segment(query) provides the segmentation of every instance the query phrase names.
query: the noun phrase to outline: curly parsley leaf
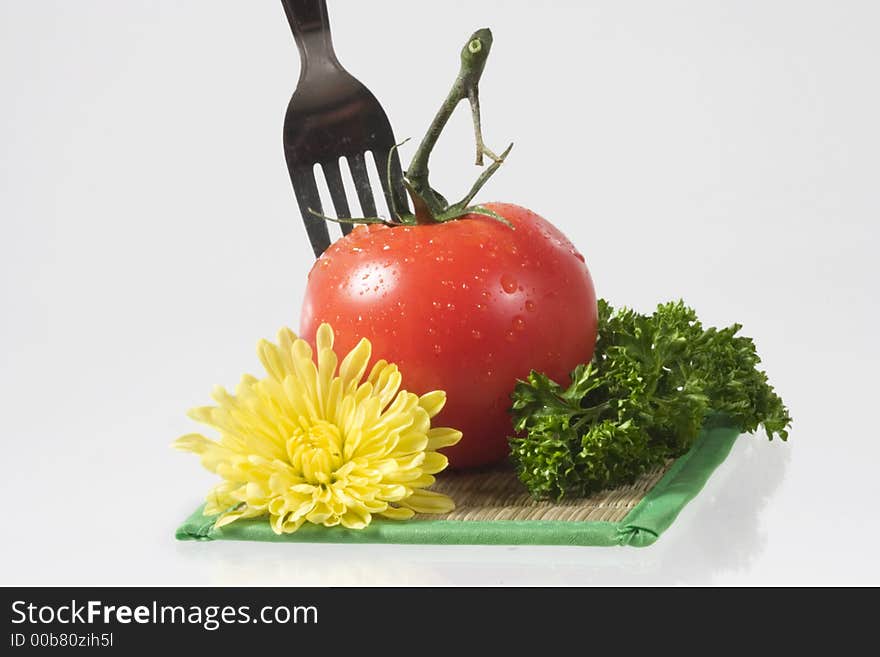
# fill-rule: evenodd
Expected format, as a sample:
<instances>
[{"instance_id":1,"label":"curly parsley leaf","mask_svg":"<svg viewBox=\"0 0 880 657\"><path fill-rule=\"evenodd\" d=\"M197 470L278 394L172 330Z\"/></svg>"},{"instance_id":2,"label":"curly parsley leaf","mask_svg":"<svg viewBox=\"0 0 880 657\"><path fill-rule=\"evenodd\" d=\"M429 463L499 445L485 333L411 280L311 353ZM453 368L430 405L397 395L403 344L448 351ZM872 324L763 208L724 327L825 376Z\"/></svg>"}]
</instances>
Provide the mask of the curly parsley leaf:
<instances>
[{"instance_id":1,"label":"curly parsley leaf","mask_svg":"<svg viewBox=\"0 0 880 657\"><path fill-rule=\"evenodd\" d=\"M533 495L540 498L588 495L602 489L633 482L644 471L689 450L709 414L723 414L747 433L763 426L770 440L776 435L786 441L791 420L788 410L768 382L751 338L739 336L739 324L723 329L704 329L695 312L681 301L660 304L652 315L644 315L627 308L615 309L604 300L599 300L599 332L592 362L576 367L567 388L534 371L515 387L511 411L518 436L510 439L511 453L519 477Z\"/></svg>"}]
</instances>

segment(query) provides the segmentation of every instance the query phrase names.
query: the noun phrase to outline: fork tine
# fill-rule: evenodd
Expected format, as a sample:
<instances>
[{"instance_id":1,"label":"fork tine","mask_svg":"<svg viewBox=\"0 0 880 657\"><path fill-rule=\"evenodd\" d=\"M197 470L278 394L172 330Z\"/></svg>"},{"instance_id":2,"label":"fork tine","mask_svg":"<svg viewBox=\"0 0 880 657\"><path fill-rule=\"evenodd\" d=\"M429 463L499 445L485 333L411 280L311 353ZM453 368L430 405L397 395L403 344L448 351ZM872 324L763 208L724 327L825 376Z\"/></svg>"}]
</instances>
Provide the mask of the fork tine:
<instances>
[{"instance_id":1,"label":"fork tine","mask_svg":"<svg viewBox=\"0 0 880 657\"><path fill-rule=\"evenodd\" d=\"M363 152L348 157L349 165L359 201L363 215L369 217L377 216L377 212Z\"/></svg>"},{"instance_id":2,"label":"fork tine","mask_svg":"<svg viewBox=\"0 0 880 657\"><path fill-rule=\"evenodd\" d=\"M338 159L321 164L334 207L336 212L337 218L351 218L351 213L348 204L342 178ZM342 223L341 227L343 235L347 234L352 230L353 225L349 223Z\"/></svg>"},{"instance_id":3,"label":"fork tine","mask_svg":"<svg viewBox=\"0 0 880 657\"><path fill-rule=\"evenodd\" d=\"M408 211L408 204L404 194L402 194L403 187L401 166L399 161L399 157L395 149L391 154L391 182L393 189L389 189L388 173L389 155L388 151L373 151L374 160L378 169L378 173L383 191L390 215L394 214L393 209L395 205L398 211ZM392 204L392 192L394 195L394 204Z\"/></svg>"},{"instance_id":4,"label":"fork tine","mask_svg":"<svg viewBox=\"0 0 880 657\"><path fill-rule=\"evenodd\" d=\"M322 214L323 210L312 168L301 167L293 171L291 178L298 204L309 239L315 255L319 257L330 245L329 233L324 220L311 214L310 209Z\"/></svg>"}]
</instances>

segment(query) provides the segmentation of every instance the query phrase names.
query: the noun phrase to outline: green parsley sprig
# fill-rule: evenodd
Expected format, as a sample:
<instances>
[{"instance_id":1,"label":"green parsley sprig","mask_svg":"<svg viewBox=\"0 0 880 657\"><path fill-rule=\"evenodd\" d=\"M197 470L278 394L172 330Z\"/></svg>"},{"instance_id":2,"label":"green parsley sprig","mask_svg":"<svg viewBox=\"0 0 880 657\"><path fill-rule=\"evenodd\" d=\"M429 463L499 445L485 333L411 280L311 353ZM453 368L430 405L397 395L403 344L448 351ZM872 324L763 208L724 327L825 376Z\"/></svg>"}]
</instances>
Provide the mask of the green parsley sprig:
<instances>
[{"instance_id":1,"label":"green parsley sprig","mask_svg":"<svg viewBox=\"0 0 880 657\"><path fill-rule=\"evenodd\" d=\"M535 370L514 388L512 412L517 437L511 438L511 454L520 479L535 497L560 499L565 496L584 496L603 489L633 482L642 472L688 451L709 415L721 415L747 433L762 425L771 440L775 435L786 441L791 420L788 410L768 382L766 374L757 367L760 362L752 339L737 335L742 326L735 324L725 329L703 328L694 311L679 301L659 305L651 316L625 308L616 310L600 299L598 337L593 360L574 369L567 389Z\"/></svg>"}]
</instances>

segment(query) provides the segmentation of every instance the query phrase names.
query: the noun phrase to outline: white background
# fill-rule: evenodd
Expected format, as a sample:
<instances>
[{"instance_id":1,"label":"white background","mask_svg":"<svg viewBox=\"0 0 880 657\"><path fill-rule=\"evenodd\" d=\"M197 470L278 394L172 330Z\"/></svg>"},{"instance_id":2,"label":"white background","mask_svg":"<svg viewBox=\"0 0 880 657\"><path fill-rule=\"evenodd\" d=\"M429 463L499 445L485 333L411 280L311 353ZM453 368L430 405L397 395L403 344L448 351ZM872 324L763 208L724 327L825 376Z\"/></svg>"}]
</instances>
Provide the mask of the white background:
<instances>
[{"instance_id":1,"label":"white background","mask_svg":"<svg viewBox=\"0 0 880 657\"><path fill-rule=\"evenodd\" d=\"M498 150L514 139L514 153L481 197L528 205L564 230L584 253L601 296L645 310L666 299L683 297L712 325L740 321L755 339L767 370L796 419L789 443L744 436L701 494L656 545L649 549L310 545L175 542L173 532L215 479L191 456L173 452L168 443L197 426L185 417L187 407L208 403L211 384L234 385L241 372L258 370L254 344L286 324L295 328L310 258L281 151L281 121L299 72L297 53L279 2L1 0L0 5L0 296L1 584L861 584L880 584L876 411L880 116L878 6L875 2L744 1L740 2L329 2L338 58L382 100L400 137L421 135L457 71L457 52L472 29L491 25L496 41L481 87L487 143ZM432 182L454 198L474 176L469 118L462 106L435 153Z\"/></svg>"}]
</instances>

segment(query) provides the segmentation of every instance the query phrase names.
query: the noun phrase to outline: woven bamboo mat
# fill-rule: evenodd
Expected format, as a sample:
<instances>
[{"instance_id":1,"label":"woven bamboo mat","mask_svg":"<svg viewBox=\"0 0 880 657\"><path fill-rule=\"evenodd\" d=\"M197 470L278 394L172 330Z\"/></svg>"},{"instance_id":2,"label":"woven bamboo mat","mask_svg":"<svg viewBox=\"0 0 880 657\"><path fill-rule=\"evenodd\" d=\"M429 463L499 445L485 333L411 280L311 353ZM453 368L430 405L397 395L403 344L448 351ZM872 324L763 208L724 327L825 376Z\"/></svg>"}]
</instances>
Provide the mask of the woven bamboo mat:
<instances>
[{"instance_id":1,"label":"woven bamboo mat","mask_svg":"<svg viewBox=\"0 0 880 657\"><path fill-rule=\"evenodd\" d=\"M178 528L174 536L181 540L245 540L280 542L429 544L446 545L537 545L622 546L645 547L653 544L669 528L685 505L698 494L714 471L726 458L741 432L738 428L717 424L706 427L690 451L662 467L646 473L633 484L604 491L584 499L565 499L558 503L532 500L510 468L461 473L442 472L432 487L451 496L458 507L445 515L417 514L410 523L378 518L367 527L360 530L307 524L290 534L276 535L264 516L245 519L217 528L214 517L204 515L204 505L198 506Z\"/></svg>"},{"instance_id":2,"label":"woven bamboo mat","mask_svg":"<svg viewBox=\"0 0 880 657\"><path fill-rule=\"evenodd\" d=\"M663 466L645 473L631 485L600 492L587 498L565 499L559 502L537 501L530 496L511 468L507 467L478 472L445 472L437 476L437 482L430 488L448 495L456 502L456 509L447 514L427 516L417 513L416 518L426 519L476 521L516 520L595 521L618 522L624 518L662 477L671 465L670 461Z\"/></svg>"}]
</instances>

